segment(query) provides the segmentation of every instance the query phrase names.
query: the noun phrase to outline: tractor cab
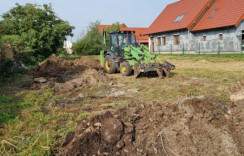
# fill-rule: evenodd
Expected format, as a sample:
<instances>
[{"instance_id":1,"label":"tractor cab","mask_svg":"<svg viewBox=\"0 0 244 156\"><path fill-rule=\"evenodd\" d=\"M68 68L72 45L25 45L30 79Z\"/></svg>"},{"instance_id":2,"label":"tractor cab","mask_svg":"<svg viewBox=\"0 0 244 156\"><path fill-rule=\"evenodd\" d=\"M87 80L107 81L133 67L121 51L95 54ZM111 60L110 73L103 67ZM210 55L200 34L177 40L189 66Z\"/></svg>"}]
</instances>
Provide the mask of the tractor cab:
<instances>
[{"instance_id":1,"label":"tractor cab","mask_svg":"<svg viewBox=\"0 0 244 156\"><path fill-rule=\"evenodd\" d=\"M109 51L113 52L116 56L123 56L124 48L125 47L129 45L132 45L133 47L137 47L137 45L138 45L136 41L135 32L133 31L118 31L114 32L111 32L109 33L110 37L110 47Z\"/></svg>"}]
</instances>

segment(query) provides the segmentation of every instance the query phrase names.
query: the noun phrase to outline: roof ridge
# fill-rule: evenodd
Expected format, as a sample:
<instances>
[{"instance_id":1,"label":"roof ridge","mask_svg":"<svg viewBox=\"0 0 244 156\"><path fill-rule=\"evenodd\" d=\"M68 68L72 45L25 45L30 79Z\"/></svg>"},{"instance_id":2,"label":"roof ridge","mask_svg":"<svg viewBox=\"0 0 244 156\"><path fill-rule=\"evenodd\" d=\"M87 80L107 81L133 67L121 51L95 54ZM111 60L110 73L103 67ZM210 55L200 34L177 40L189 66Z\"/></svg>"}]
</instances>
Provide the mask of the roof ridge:
<instances>
[{"instance_id":1,"label":"roof ridge","mask_svg":"<svg viewBox=\"0 0 244 156\"><path fill-rule=\"evenodd\" d=\"M192 29L197 23L197 21L198 23L200 19L201 21L201 18L207 11L216 0L209 0L206 4L199 12L193 20L189 25L187 28L189 31L190 27Z\"/></svg>"}]
</instances>

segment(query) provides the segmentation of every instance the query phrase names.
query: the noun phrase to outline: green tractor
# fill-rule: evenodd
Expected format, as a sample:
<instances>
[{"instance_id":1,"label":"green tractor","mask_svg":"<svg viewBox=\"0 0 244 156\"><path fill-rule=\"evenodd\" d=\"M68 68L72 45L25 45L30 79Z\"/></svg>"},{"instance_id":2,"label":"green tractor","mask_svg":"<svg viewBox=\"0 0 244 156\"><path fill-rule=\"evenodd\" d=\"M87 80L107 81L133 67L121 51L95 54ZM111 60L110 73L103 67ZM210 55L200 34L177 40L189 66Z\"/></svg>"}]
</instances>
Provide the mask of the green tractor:
<instances>
[{"instance_id":1,"label":"green tractor","mask_svg":"<svg viewBox=\"0 0 244 156\"><path fill-rule=\"evenodd\" d=\"M170 71L175 69L175 65L168 62L161 62L159 58L155 55L151 55L148 48L142 44L140 45L136 42L135 31L118 31L109 33L110 39L110 44L108 52L104 50L100 52L101 65L107 73L112 74L118 71L124 76L128 76L132 74L133 70L136 78L146 75L150 75L155 74L161 78L165 77L169 77ZM104 37L104 43L106 46L105 39L105 34Z\"/></svg>"}]
</instances>

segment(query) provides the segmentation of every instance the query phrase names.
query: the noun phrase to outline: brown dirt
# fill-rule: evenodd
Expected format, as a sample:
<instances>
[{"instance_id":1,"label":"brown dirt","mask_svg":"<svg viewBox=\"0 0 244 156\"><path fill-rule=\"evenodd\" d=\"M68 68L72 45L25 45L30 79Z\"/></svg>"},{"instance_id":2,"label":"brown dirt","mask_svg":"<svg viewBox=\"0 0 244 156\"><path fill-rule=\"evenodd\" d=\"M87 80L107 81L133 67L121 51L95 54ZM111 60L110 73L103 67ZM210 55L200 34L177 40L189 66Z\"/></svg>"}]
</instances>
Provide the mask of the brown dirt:
<instances>
[{"instance_id":1,"label":"brown dirt","mask_svg":"<svg viewBox=\"0 0 244 156\"><path fill-rule=\"evenodd\" d=\"M52 57L42 62L35 68L31 71L31 75L38 80L38 78L44 78L48 81L45 83L34 83L32 86L33 89L50 88L51 88L57 92L65 92L70 91L76 88L84 86L96 85L100 83L107 82L111 81L100 67L100 63L99 60L93 59L89 57L85 57L85 56L80 59L73 61L65 60L56 56L57 55L52 55Z\"/></svg>"},{"instance_id":2,"label":"brown dirt","mask_svg":"<svg viewBox=\"0 0 244 156\"><path fill-rule=\"evenodd\" d=\"M109 111L104 114L95 116L89 121L84 120L77 126L76 131L76 137L74 137L73 132L69 132L66 137L63 143L61 144L58 155L64 156L83 155L118 155L121 153L121 149L125 146L130 146L134 140L135 131L134 129L134 125L123 121L114 117Z\"/></svg>"},{"instance_id":3,"label":"brown dirt","mask_svg":"<svg viewBox=\"0 0 244 156\"><path fill-rule=\"evenodd\" d=\"M113 114L108 112L102 115L97 115L88 121L84 120L76 127L75 135L69 134L66 136L73 136L65 139L64 143L60 146L58 155L126 155L130 156L141 155L224 155L244 155L243 141L244 135L243 126L244 128L244 102L232 103L224 103L220 101L214 96L192 96L170 103L160 103L154 102L150 103L146 103L142 101L137 101L137 107L123 108Z\"/></svg>"}]
</instances>

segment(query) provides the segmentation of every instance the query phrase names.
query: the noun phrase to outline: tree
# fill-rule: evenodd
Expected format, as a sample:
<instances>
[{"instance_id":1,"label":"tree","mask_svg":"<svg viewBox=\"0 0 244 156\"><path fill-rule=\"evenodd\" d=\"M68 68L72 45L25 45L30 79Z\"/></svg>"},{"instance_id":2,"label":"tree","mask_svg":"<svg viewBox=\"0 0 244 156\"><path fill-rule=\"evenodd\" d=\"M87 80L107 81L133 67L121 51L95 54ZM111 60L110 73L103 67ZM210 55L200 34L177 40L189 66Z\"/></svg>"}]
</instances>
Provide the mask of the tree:
<instances>
[{"instance_id":1,"label":"tree","mask_svg":"<svg viewBox=\"0 0 244 156\"><path fill-rule=\"evenodd\" d=\"M74 45L75 52L78 54L85 55L98 55L99 53L103 48L103 38L102 34L99 33L98 26L101 23L98 21L94 22L91 22L88 28L87 33L84 37L77 41ZM112 26L108 27L105 29L106 33L106 40L107 46L106 44L106 49L108 49L109 43L109 32L114 31L118 31L121 26L119 22L115 22L117 23L112 24Z\"/></svg>"},{"instance_id":2,"label":"tree","mask_svg":"<svg viewBox=\"0 0 244 156\"><path fill-rule=\"evenodd\" d=\"M88 27L86 35L84 35L84 37L76 42L74 45L75 53L83 55L95 55L99 54L99 53L103 46L103 40L101 35L98 30L98 28L97 26L101 23L98 21L94 22L91 22L89 26Z\"/></svg>"},{"instance_id":3,"label":"tree","mask_svg":"<svg viewBox=\"0 0 244 156\"><path fill-rule=\"evenodd\" d=\"M27 3L26 5L22 6L18 4L13 8L6 13L2 15L3 20L0 22L3 26L4 30L3 36L0 38L3 42L11 44L15 51L15 55L17 59L20 59L36 61L41 58L45 58L49 56L53 53L58 53L62 49L64 40L65 40L65 36L72 35L72 30L74 27L69 25L68 21L64 21L55 15L55 13L52 8L51 4L47 5L40 6L35 4L31 4Z\"/></svg>"}]
</instances>

